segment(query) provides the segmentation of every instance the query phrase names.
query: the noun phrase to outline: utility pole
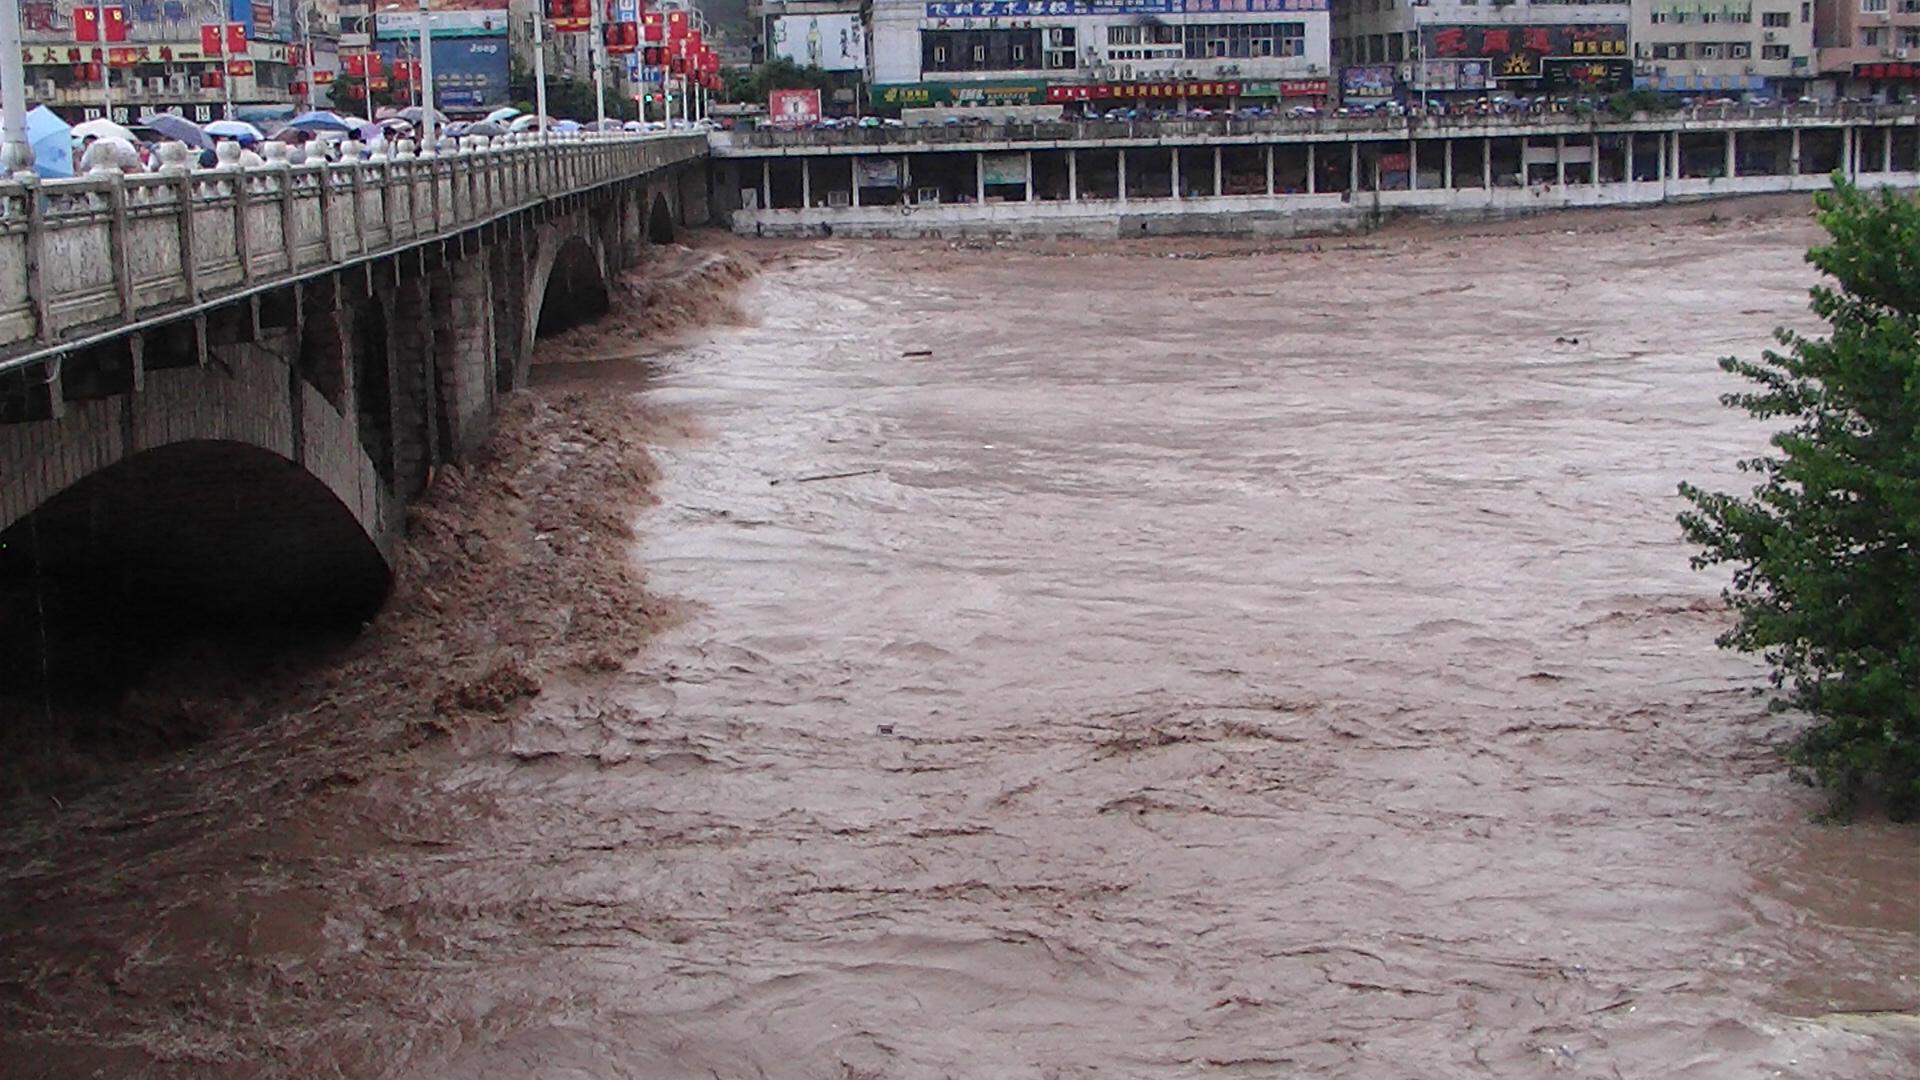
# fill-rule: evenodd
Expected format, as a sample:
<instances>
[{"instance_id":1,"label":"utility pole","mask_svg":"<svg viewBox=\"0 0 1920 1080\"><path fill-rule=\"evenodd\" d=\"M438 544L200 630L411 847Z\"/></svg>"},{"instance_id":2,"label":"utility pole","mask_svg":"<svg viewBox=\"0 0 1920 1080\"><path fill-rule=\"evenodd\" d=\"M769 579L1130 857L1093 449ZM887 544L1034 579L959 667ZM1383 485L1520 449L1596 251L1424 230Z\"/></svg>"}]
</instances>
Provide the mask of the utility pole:
<instances>
[{"instance_id":1,"label":"utility pole","mask_svg":"<svg viewBox=\"0 0 1920 1080\"><path fill-rule=\"evenodd\" d=\"M0 98L3 102L4 128L4 147L0 149L0 170L16 178L33 177L33 152L27 140L25 125L25 75L21 44L18 0L0 0Z\"/></svg>"},{"instance_id":2,"label":"utility pole","mask_svg":"<svg viewBox=\"0 0 1920 1080\"><path fill-rule=\"evenodd\" d=\"M547 90L545 68L544 24L547 16L544 10L536 4L533 25L533 58L535 85L536 123L539 139L544 144L547 140Z\"/></svg>"},{"instance_id":3,"label":"utility pole","mask_svg":"<svg viewBox=\"0 0 1920 1080\"><path fill-rule=\"evenodd\" d=\"M418 0L419 28L419 60L422 108L422 152L430 156L437 151L429 0Z\"/></svg>"},{"instance_id":4,"label":"utility pole","mask_svg":"<svg viewBox=\"0 0 1920 1080\"><path fill-rule=\"evenodd\" d=\"M102 62L102 86L103 118L112 123L111 65L107 39L106 21L104 17L105 5L97 0L94 6L96 31Z\"/></svg>"},{"instance_id":5,"label":"utility pole","mask_svg":"<svg viewBox=\"0 0 1920 1080\"><path fill-rule=\"evenodd\" d=\"M605 77L606 55L603 38L603 25L601 11L602 0L590 0L589 55L593 70L593 83L595 92L596 118L595 131L600 132L605 120Z\"/></svg>"}]
</instances>

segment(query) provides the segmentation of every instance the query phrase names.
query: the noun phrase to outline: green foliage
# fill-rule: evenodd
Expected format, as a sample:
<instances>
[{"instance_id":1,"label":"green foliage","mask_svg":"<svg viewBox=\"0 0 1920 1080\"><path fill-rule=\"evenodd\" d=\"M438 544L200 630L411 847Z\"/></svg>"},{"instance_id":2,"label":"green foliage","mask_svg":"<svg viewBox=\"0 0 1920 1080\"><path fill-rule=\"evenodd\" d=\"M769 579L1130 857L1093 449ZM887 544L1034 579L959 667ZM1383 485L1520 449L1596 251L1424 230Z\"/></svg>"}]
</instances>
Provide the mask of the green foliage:
<instances>
[{"instance_id":1,"label":"green foliage","mask_svg":"<svg viewBox=\"0 0 1920 1080\"><path fill-rule=\"evenodd\" d=\"M328 99L333 110L345 116L363 117L367 115L366 97L351 92L361 89L365 82L365 78L340 75L328 87ZM373 90L373 102L376 108L384 106L406 107L412 103L410 95L400 93L393 89L393 84L389 82L387 88Z\"/></svg>"},{"instance_id":2,"label":"green foliage","mask_svg":"<svg viewBox=\"0 0 1920 1080\"><path fill-rule=\"evenodd\" d=\"M1629 118L1637 112L1660 113L1676 111L1681 107L1681 100L1677 95L1641 88L1628 91L1616 92L1607 99L1607 108L1618 117L1624 119Z\"/></svg>"},{"instance_id":3,"label":"green foliage","mask_svg":"<svg viewBox=\"0 0 1920 1080\"><path fill-rule=\"evenodd\" d=\"M1920 815L1920 203L1887 190L1868 196L1836 174L1833 192L1816 195L1817 218L1832 240L1809 251L1808 260L1834 281L1811 289L1812 308L1833 330L1827 339L1775 331L1785 353L1768 350L1757 363L1726 357L1720 366L1753 382L1759 389L1722 399L1760 419L1791 421L1770 440L1777 452L1740 464L1761 480L1749 499L1680 486L1695 508L1679 517L1686 537L1703 548L1695 567L1726 563L1735 568L1727 595L1739 618L1720 644L1767 657L1786 704L1805 709L1815 720L1789 752L1805 776L1831 790L1835 812L1846 813L1862 795L1881 794L1897 819Z\"/></svg>"},{"instance_id":4,"label":"green foliage","mask_svg":"<svg viewBox=\"0 0 1920 1080\"><path fill-rule=\"evenodd\" d=\"M582 81L558 78L549 73L547 80L548 115L554 120L569 119L590 124L595 118L593 86L590 79ZM515 60L510 63L508 96L523 113L532 113L537 97L531 68ZM605 115L609 118L627 120L638 118L638 108L635 102L614 90L611 85L614 81L610 76L605 98Z\"/></svg>"},{"instance_id":5,"label":"green foliage","mask_svg":"<svg viewBox=\"0 0 1920 1080\"><path fill-rule=\"evenodd\" d=\"M771 90L816 88L825 91L833 89L835 84L833 74L817 66L801 66L784 57L777 57L756 68L724 68L722 74L725 85L721 95L724 101L765 104Z\"/></svg>"}]
</instances>

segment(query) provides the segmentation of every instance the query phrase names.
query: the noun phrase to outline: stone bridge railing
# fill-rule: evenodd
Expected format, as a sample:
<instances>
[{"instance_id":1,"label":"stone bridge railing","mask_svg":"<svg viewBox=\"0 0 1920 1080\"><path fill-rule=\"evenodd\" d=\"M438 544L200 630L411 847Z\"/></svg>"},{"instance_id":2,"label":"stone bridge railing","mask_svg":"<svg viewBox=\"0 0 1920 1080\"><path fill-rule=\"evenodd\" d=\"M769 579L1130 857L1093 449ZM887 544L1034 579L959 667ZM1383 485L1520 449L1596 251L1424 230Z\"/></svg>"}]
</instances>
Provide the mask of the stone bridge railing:
<instances>
[{"instance_id":1,"label":"stone bridge railing","mask_svg":"<svg viewBox=\"0 0 1920 1080\"><path fill-rule=\"evenodd\" d=\"M0 180L0 372L53 350L77 347L128 329L349 263L453 235L554 198L643 175L708 153L704 135L580 135L543 144L496 140L425 158L403 152L392 159L191 170L175 168L144 174L98 173L72 179L21 182Z\"/></svg>"}]
</instances>

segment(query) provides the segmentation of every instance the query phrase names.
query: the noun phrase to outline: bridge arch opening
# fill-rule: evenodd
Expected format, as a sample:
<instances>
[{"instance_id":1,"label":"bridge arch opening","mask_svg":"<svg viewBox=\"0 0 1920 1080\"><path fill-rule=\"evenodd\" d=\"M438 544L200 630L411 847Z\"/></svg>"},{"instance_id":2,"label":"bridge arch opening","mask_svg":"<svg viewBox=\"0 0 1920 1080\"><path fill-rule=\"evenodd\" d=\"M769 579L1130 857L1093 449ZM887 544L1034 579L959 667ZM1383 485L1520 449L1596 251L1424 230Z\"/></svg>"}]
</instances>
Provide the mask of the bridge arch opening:
<instances>
[{"instance_id":1,"label":"bridge arch opening","mask_svg":"<svg viewBox=\"0 0 1920 1080\"><path fill-rule=\"evenodd\" d=\"M535 336L546 336L597 320L610 311L610 300L598 261L591 247L583 240L576 237L567 240L556 255L542 299Z\"/></svg>"},{"instance_id":2,"label":"bridge arch opening","mask_svg":"<svg viewBox=\"0 0 1920 1080\"><path fill-rule=\"evenodd\" d=\"M647 221L647 234L651 243L661 245L672 243L675 237L673 220L671 210L664 195L656 193L650 203Z\"/></svg>"},{"instance_id":3,"label":"bridge arch opening","mask_svg":"<svg viewBox=\"0 0 1920 1080\"><path fill-rule=\"evenodd\" d=\"M316 476L275 453L238 442L193 440L136 454L73 485L0 533L0 642L0 698L111 702L156 664L165 661L187 643L214 643L261 656L318 640L343 640L374 614L386 597L391 577L380 552L348 508Z\"/></svg>"}]
</instances>

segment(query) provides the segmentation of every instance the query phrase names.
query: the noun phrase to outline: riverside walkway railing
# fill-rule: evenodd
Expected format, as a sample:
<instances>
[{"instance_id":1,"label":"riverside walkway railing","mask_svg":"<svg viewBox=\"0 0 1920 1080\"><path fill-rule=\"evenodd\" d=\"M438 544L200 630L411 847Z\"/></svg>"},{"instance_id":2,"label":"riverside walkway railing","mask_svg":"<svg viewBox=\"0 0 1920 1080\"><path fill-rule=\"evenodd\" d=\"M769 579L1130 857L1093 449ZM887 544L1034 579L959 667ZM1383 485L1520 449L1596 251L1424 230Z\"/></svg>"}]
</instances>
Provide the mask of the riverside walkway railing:
<instances>
[{"instance_id":1,"label":"riverside walkway railing","mask_svg":"<svg viewBox=\"0 0 1920 1080\"><path fill-rule=\"evenodd\" d=\"M0 180L0 372L56 350L69 349L292 281L458 234L557 198L634 178L708 153L702 134L581 134L535 142L535 136L463 140L460 146L426 158L403 148L392 157L291 165L282 146L266 144L271 157L262 166L189 169L183 145L162 146L167 160L153 173L99 172L76 178L34 181Z\"/></svg>"},{"instance_id":2,"label":"riverside walkway railing","mask_svg":"<svg viewBox=\"0 0 1920 1080\"><path fill-rule=\"evenodd\" d=\"M764 128L713 133L716 156L812 153L966 150L989 146L1042 146L1297 140L1520 135L1595 130L1693 130L1840 125L1920 124L1920 106L1855 103L1798 103L1772 106L1730 105L1635 113L1624 117L1605 109L1553 107L1480 111L1376 111L1345 115L1279 116L1185 116L1005 123L992 121L993 109L982 106L979 122L794 129Z\"/></svg>"}]
</instances>

